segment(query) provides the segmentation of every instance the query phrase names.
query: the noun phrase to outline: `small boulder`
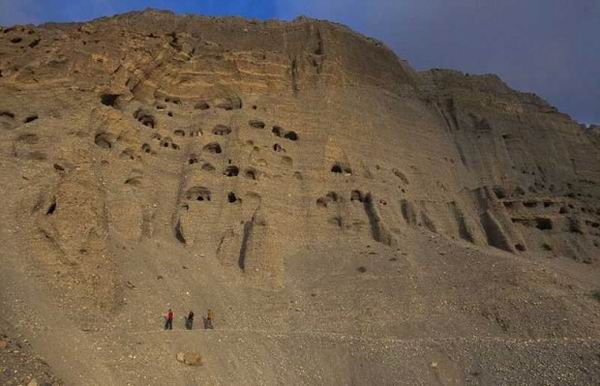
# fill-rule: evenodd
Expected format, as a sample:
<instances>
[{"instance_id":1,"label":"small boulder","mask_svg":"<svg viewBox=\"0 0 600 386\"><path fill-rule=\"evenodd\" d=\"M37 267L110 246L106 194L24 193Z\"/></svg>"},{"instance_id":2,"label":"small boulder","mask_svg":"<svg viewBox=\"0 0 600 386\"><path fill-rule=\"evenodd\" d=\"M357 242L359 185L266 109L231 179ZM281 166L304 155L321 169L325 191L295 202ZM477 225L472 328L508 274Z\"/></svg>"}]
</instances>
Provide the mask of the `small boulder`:
<instances>
[{"instance_id":1,"label":"small boulder","mask_svg":"<svg viewBox=\"0 0 600 386\"><path fill-rule=\"evenodd\" d=\"M202 365L202 358L200 354L199 353L191 352L178 352L176 355L176 359L180 362L190 366L198 366Z\"/></svg>"}]
</instances>

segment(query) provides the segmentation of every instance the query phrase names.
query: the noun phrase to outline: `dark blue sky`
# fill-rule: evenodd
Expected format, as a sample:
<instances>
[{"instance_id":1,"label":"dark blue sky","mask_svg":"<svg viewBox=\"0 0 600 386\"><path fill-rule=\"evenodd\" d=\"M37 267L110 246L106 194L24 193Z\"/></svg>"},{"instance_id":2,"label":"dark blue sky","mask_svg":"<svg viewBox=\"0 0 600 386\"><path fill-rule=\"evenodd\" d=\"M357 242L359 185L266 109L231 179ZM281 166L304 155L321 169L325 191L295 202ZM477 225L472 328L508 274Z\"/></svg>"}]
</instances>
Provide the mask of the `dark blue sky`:
<instances>
[{"instance_id":1,"label":"dark blue sky","mask_svg":"<svg viewBox=\"0 0 600 386\"><path fill-rule=\"evenodd\" d=\"M177 13L197 13L207 15L236 15L264 19L270 18L289 19L302 15L341 22L362 33L380 39L418 69L437 67L452 68L472 73L497 73L511 86L520 90L536 92L563 111L583 122L600 124L600 13L600 0L319 0L134 0L98 0L76 1L54 0L0 0L0 24L41 23L48 21L80 21L148 7L171 10Z\"/></svg>"}]
</instances>

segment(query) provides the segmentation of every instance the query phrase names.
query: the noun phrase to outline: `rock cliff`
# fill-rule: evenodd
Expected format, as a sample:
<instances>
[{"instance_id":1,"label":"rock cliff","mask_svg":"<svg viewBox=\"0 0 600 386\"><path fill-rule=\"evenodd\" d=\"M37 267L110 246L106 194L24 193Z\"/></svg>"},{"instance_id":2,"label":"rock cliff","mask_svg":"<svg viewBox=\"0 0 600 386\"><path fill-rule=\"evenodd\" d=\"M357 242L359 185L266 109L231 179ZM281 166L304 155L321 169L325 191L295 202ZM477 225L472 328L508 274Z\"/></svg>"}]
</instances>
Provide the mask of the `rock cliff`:
<instances>
[{"instance_id":1,"label":"rock cliff","mask_svg":"<svg viewBox=\"0 0 600 386\"><path fill-rule=\"evenodd\" d=\"M167 378L178 384L473 384L556 383L589 384L599 377L599 302L592 296L600 285L600 142L594 128L585 128L535 95L513 90L494 75L471 75L449 70L416 71L379 42L332 23L303 18L288 22L185 16L150 10L82 23L11 27L0 30L0 173L4 196L2 309L32 323L17 323L34 348L69 385L87 378L87 384L163 384ZM212 307L217 314L215 331L162 332L159 316L170 306L180 314ZM172 358L180 351L199 351L206 363L200 368L184 368Z\"/></svg>"}]
</instances>

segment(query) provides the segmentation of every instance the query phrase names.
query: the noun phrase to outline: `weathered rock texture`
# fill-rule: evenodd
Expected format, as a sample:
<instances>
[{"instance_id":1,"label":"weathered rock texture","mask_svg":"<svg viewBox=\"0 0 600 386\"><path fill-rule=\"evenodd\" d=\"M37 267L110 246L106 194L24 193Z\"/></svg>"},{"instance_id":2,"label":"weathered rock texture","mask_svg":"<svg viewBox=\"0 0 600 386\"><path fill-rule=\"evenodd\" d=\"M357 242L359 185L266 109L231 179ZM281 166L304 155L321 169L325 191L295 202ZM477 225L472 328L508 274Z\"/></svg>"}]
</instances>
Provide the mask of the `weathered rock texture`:
<instances>
[{"instance_id":1,"label":"weathered rock texture","mask_svg":"<svg viewBox=\"0 0 600 386\"><path fill-rule=\"evenodd\" d=\"M535 95L515 92L494 75L475 76L447 70L415 71L383 45L336 24L301 18L289 23L207 18L148 11L84 23L17 27L0 30L0 127L3 194L3 309L41 323L22 327L43 356L60 349L70 355L46 359L66 382L112 383L243 384L477 384L556 383L589 384L600 377L599 304L589 295L598 284L600 243L600 139L593 129L585 129ZM215 331L162 332L159 317L170 305L179 314L213 307L217 315ZM206 364L197 370L177 366L172 357L201 343Z\"/></svg>"}]
</instances>

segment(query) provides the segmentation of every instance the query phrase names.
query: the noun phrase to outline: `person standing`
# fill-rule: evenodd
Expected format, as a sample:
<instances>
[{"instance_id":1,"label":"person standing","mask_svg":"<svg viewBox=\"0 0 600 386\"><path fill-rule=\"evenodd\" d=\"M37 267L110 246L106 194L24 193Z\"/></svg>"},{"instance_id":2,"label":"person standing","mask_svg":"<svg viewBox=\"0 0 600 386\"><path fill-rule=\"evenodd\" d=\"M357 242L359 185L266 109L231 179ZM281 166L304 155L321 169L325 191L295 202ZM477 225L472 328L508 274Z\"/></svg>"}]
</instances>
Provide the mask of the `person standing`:
<instances>
[{"instance_id":1,"label":"person standing","mask_svg":"<svg viewBox=\"0 0 600 386\"><path fill-rule=\"evenodd\" d=\"M172 330L172 326L174 315L172 309L169 309L166 317L165 330Z\"/></svg>"},{"instance_id":2,"label":"person standing","mask_svg":"<svg viewBox=\"0 0 600 386\"><path fill-rule=\"evenodd\" d=\"M211 310L212 309L208 309L207 318L206 316L205 323L205 329L212 329L214 328L213 325L214 316Z\"/></svg>"},{"instance_id":3,"label":"person standing","mask_svg":"<svg viewBox=\"0 0 600 386\"><path fill-rule=\"evenodd\" d=\"M191 330L192 330L193 324L194 315L193 311L190 310L190 311L186 319L186 329Z\"/></svg>"}]
</instances>

